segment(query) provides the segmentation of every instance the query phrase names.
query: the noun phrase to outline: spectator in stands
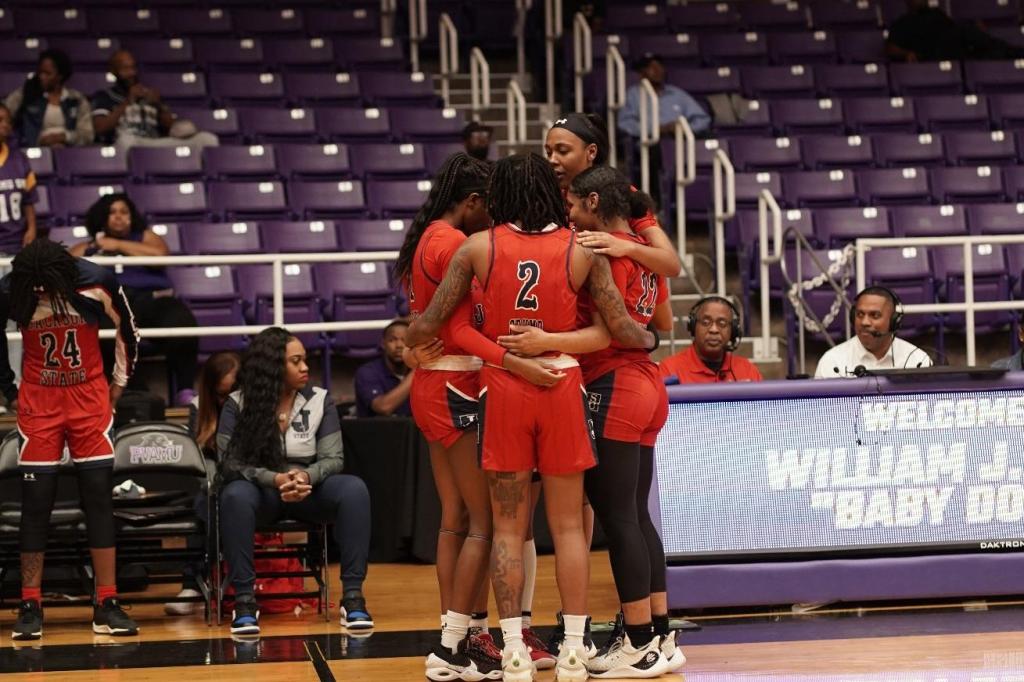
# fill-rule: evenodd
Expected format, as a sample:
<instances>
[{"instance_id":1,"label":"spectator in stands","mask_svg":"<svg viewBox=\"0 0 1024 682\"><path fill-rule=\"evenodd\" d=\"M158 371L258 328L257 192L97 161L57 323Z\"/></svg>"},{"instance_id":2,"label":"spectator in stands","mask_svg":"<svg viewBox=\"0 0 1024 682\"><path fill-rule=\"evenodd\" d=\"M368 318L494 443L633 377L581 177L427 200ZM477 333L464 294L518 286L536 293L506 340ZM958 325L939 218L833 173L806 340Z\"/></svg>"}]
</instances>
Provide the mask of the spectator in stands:
<instances>
[{"instance_id":1,"label":"spectator in stands","mask_svg":"<svg viewBox=\"0 0 1024 682\"><path fill-rule=\"evenodd\" d=\"M211 460L216 460L216 437L221 409L235 388L240 362L240 356L232 351L221 351L209 356L200 373L196 395L188 405L188 429L206 457ZM198 567L188 564L184 567L182 588L177 597L197 598L201 595L196 577ZM190 615L196 611L197 602L172 602L165 603L164 610L169 615ZM208 510L201 508L206 502L206 491L199 491L194 502L199 516L206 523L210 517ZM187 542L190 549L202 548L203 539L196 536L189 536Z\"/></svg>"},{"instance_id":2,"label":"spectator in stands","mask_svg":"<svg viewBox=\"0 0 1024 682\"><path fill-rule=\"evenodd\" d=\"M940 7L930 7L927 0L907 0L907 13L897 19L890 28L886 43L886 50L889 57L894 60L909 62L978 59L1012 59L1024 56L1024 51L990 35L977 25L969 22L958 22L951 18Z\"/></svg>"},{"instance_id":3,"label":"spectator in stands","mask_svg":"<svg viewBox=\"0 0 1024 682\"><path fill-rule=\"evenodd\" d=\"M1024 347L1014 355L999 359L992 363L992 368L1004 369L1011 371L1020 371L1024 370ZM1024 325L1021 325L1018 330L1018 340L1024 345Z\"/></svg>"},{"instance_id":4,"label":"spectator in stands","mask_svg":"<svg viewBox=\"0 0 1024 682\"><path fill-rule=\"evenodd\" d=\"M20 87L6 96L5 104L13 114L18 144L22 147L46 146L50 147L90 145L94 137L91 109L88 99L81 93L65 86L72 74L72 63L67 54L58 49L49 49L41 52L35 74Z\"/></svg>"},{"instance_id":5,"label":"spectator in stands","mask_svg":"<svg viewBox=\"0 0 1024 682\"><path fill-rule=\"evenodd\" d=\"M72 254L78 256L105 255L141 256L165 256L169 254L168 247L162 238L150 229L132 201L124 193L104 195L88 209L85 223L92 240L77 244L70 249ZM174 296L173 285L164 268L158 267L125 265L118 275L140 328L197 327L195 318L184 302ZM152 340L165 355L176 391L174 404L185 406L193 399L199 342L197 337L173 337Z\"/></svg>"},{"instance_id":6,"label":"spectator in stands","mask_svg":"<svg viewBox=\"0 0 1024 682\"><path fill-rule=\"evenodd\" d=\"M370 538L370 498L362 479L341 473L344 465L340 424L334 401L326 390L308 385L309 373L303 343L281 327L270 327L256 335L243 359L239 376L239 391L232 393L223 407L216 439L221 460L220 525L229 581L235 592L235 605L231 628L232 634L259 634L259 609L254 596L254 534L258 526L286 517L308 522L330 522L341 552L342 624L352 631L374 627L361 590L366 575Z\"/></svg>"},{"instance_id":7,"label":"spectator in stands","mask_svg":"<svg viewBox=\"0 0 1024 682\"><path fill-rule=\"evenodd\" d=\"M740 314L732 302L724 297L708 296L699 301L690 311L687 327L694 341L686 350L662 360L659 364L661 377L676 377L680 383L706 383L762 381L762 376L754 364L747 359L733 352L738 345L742 336Z\"/></svg>"},{"instance_id":8,"label":"spectator in stands","mask_svg":"<svg viewBox=\"0 0 1024 682\"><path fill-rule=\"evenodd\" d=\"M404 340L408 322L399 319L392 322L384 329L381 342L382 356L363 364L356 372L354 380L356 397L356 417L389 416L411 416L411 409L409 403L413 372L403 361Z\"/></svg>"},{"instance_id":9,"label":"spectator in stands","mask_svg":"<svg viewBox=\"0 0 1024 682\"><path fill-rule=\"evenodd\" d=\"M484 161L488 160L493 131L492 127L482 124L476 121L472 121L465 126L462 132L463 143L467 154L472 157Z\"/></svg>"},{"instance_id":10,"label":"spectator in stands","mask_svg":"<svg viewBox=\"0 0 1024 682\"><path fill-rule=\"evenodd\" d=\"M902 303L894 291L882 286L870 286L859 292L854 300L852 313L855 336L829 350L821 357L816 368L815 379L842 378L863 376L866 371L878 369L899 369L929 367L933 364L926 352L897 336L903 316Z\"/></svg>"},{"instance_id":11,"label":"spectator in stands","mask_svg":"<svg viewBox=\"0 0 1024 682\"><path fill-rule=\"evenodd\" d=\"M119 50L110 57L109 69L116 79L115 86L93 95L92 104L95 130L98 139L107 143L112 143L122 150L135 146L163 147L172 146L187 146L197 149L220 144L213 133L197 131L193 122L178 118L162 100L160 94L156 89L143 85L139 80L135 59L128 50Z\"/></svg>"}]
</instances>

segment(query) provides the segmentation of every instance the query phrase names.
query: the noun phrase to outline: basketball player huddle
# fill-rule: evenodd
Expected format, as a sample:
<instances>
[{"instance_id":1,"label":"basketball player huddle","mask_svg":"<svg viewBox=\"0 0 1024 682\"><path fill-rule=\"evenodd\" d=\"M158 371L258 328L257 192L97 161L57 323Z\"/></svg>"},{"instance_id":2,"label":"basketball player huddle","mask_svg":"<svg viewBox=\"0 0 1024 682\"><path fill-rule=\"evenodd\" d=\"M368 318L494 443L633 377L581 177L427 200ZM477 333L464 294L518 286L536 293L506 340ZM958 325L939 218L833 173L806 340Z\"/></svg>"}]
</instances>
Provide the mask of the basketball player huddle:
<instances>
[{"instance_id":1,"label":"basketball player huddle","mask_svg":"<svg viewBox=\"0 0 1024 682\"><path fill-rule=\"evenodd\" d=\"M405 285L415 319L407 333L406 361L416 368L410 397L415 421L427 438L442 508L437 567L441 601L441 636L426 658L427 679L533 681L536 670L554 668L556 681L571 682L593 678L652 678L681 669L685 659L669 627L663 546L648 512L647 500L653 476L655 440L668 415L667 394L649 353L658 346L657 330L670 328L672 316L663 279L680 271L676 252L651 211L651 200L606 163L607 145L599 118L575 113L558 120L546 137L546 159L533 153L507 157L491 165L460 153L446 160L401 249L395 274ZM533 514L541 491L555 550L557 580L562 608L554 635L545 645L532 630L530 618L537 559L532 537ZM609 641L599 650L591 639L588 613L589 551L595 513L606 534L621 611ZM486 613L488 581L494 589L503 642L500 650L489 634Z\"/></svg>"}]
</instances>

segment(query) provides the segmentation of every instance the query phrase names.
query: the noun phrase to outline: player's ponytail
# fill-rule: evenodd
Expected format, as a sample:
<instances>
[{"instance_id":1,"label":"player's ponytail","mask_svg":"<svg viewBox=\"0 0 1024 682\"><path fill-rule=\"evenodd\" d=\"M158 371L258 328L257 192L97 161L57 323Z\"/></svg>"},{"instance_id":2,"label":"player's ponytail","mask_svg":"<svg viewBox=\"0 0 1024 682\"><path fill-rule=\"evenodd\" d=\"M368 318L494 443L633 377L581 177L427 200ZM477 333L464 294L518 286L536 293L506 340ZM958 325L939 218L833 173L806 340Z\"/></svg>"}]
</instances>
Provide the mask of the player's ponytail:
<instances>
[{"instance_id":1,"label":"player's ponytail","mask_svg":"<svg viewBox=\"0 0 1024 682\"><path fill-rule=\"evenodd\" d=\"M23 328L29 324L35 312L41 294L47 295L54 315L58 317L67 317L70 300L75 291L78 274L75 258L61 244L44 239L37 239L17 253L13 261L10 276L10 318Z\"/></svg>"},{"instance_id":2,"label":"player's ponytail","mask_svg":"<svg viewBox=\"0 0 1024 682\"><path fill-rule=\"evenodd\" d=\"M399 252L395 267L395 279L407 283L412 271L413 259L421 237L431 222L440 218L452 205L462 201L474 193L485 194L490 172L490 166L487 162L476 159L462 152L458 152L448 157L435 177L428 197L412 221Z\"/></svg>"},{"instance_id":3,"label":"player's ponytail","mask_svg":"<svg viewBox=\"0 0 1024 682\"><path fill-rule=\"evenodd\" d=\"M594 194L598 194L599 200L596 212L599 218L606 222L618 218L623 219L640 218L646 215L653 205L651 198L645 193L634 190L627 179L617 170L608 166L593 166L575 177L570 186L570 192L581 198Z\"/></svg>"}]
</instances>

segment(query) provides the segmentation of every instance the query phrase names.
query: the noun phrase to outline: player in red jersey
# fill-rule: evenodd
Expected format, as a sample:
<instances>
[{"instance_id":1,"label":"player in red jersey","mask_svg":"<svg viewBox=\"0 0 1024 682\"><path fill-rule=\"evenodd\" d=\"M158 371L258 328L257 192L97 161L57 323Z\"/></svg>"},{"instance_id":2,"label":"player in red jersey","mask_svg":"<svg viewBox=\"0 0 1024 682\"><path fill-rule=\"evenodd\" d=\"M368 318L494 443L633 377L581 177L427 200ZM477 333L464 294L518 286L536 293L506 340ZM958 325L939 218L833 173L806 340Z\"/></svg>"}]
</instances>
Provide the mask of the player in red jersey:
<instances>
[{"instance_id":1,"label":"player in red jersey","mask_svg":"<svg viewBox=\"0 0 1024 682\"><path fill-rule=\"evenodd\" d=\"M472 302L469 297L440 332L441 354L434 356L431 348L412 352L416 366L410 397L415 421L429 443L433 473L442 505L442 521L438 539L437 573L441 595L443 628L441 640L428 655L426 675L431 680L472 680L501 678L500 655L489 636L468 636L473 603L485 581L492 533L491 513L487 483L477 463L474 440L477 417L478 374L483 362L504 367L543 384L555 383L557 376L536 362L513 356L471 327ZM485 202L490 165L459 152L448 158L438 173L426 202L413 220L396 263L396 277L405 283L412 313L417 316L427 307L447 270L451 259L468 235L490 225Z\"/></svg>"},{"instance_id":2,"label":"player in red jersey","mask_svg":"<svg viewBox=\"0 0 1024 682\"><path fill-rule=\"evenodd\" d=\"M582 657L588 578L588 550L583 528L583 472L594 465L593 443L578 363L570 355L550 354L544 360L563 375L552 388L539 388L488 364L481 370L479 449L490 487L494 529L491 570L505 644L502 661L503 679L512 682L533 679L533 665L522 638L521 595L523 584L522 550L529 520L529 485L534 468L542 475L548 520L555 546L557 580L562 600L566 634L554 677L564 682L587 679ZM453 257L445 277L428 307L409 329L407 339L412 345L430 340L466 296L474 275L483 285L484 335L493 340L507 333L511 325L540 327L552 333L576 329L577 293L585 284L611 335L626 347L650 347L655 337L630 318L612 280L607 260L575 245L574 233L564 228L565 206L551 167L537 154L511 156L496 163L488 190L488 209L497 226L469 237Z\"/></svg>"},{"instance_id":3,"label":"player in red jersey","mask_svg":"<svg viewBox=\"0 0 1024 682\"><path fill-rule=\"evenodd\" d=\"M71 256L60 244L41 239L25 247L13 260L11 273L0 282L0 310L21 328L24 352L17 421L21 442L18 465L23 473L20 535L22 598L12 637L17 640L38 639L42 633L41 584L50 513L56 496L57 471L66 444L76 469L97 587L93 621L94 633L135 636L139 628L122 610L116 598L115 533L111 495L113 447L109 434L113 425L112 405L119 397L135 365L138 335L125 297L112 272ZM108 387L99 346L100 318L108 317L118 330L112 383ZM0 375L5 394L12 375L5 352L1 354Z\"/></svg>"},{"instance_id":4,"label":"player in red jersey","mask_svg":"<svg viewBox=\"0 0 1024 682\"><path fill-rule=\"evenodd\" d=\"M664 551L646 507L653 473L653 444L668 415L667 395L656 366L645 351L613 345L599 350L582 332L554 335L517 327L514 334L499 339L499 343L516 353L530 355L555 349L585 353L580 359L596 429L599 465L585 474L586 492L608 538L611 562L625 621L589 665L592 676L600 678L651 678L681 666L684 660L668 630ZM643 242L630 228L628 218L643 215L650 207L650 197L632 190L627 180L617 171L605 166L596 166L577 175L569 187L570 219L581 229L602 231L616 239ZM664 286L659 286L659 277L630 258L611 258L612 275L634 320L643 325L654 319L657 327L665 330L673 323ZM581 296L580 316L582 325L592 320L591 303ZM656 633L652 626L652 612L658 624Z\"/></svg>"}]
</instances>

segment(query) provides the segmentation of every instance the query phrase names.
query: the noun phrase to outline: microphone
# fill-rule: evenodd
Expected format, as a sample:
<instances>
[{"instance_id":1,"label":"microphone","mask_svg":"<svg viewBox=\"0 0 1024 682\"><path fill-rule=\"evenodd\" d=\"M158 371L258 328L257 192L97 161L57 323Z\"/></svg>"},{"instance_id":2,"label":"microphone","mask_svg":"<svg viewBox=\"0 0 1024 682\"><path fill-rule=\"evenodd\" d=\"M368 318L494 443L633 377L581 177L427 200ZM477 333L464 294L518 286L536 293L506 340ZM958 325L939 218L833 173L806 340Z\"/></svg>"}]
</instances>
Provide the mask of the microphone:
<instances>
[{"instance_id":1,"label":"microphone","mask_svg":"<svg viewBox=\"0 0 1024 682\"><path fill-rule=\"evenodd\" d=\"M842 376L842 372L841 372L839 367L835 366L834 368L833 366L833 372L838 376Z\"/></svg>"},{"instance_id":2,"label":"microphone","mask_svg":"<svg viewBox=\"0 0 1024 682\"><path fill-rule=\"evenodd\" d=\"M857 365L852 372L855 377L864 377L868 375L868 371L864 365Z\"/></svg>"}]
</instances>

